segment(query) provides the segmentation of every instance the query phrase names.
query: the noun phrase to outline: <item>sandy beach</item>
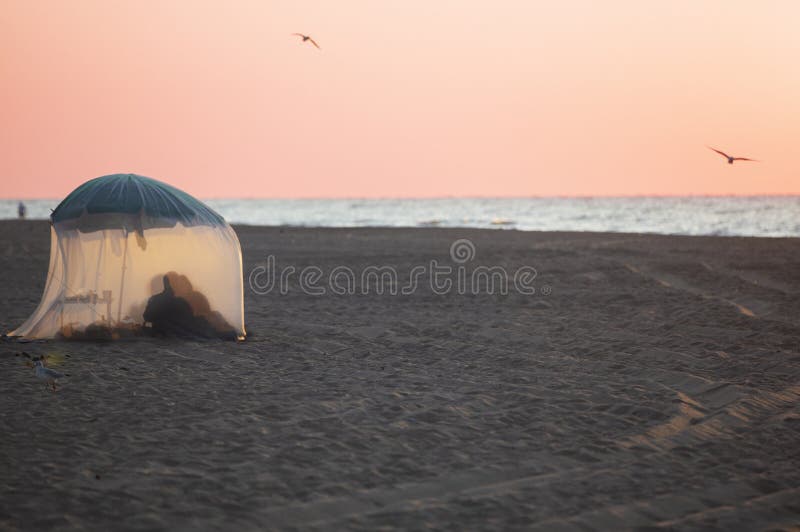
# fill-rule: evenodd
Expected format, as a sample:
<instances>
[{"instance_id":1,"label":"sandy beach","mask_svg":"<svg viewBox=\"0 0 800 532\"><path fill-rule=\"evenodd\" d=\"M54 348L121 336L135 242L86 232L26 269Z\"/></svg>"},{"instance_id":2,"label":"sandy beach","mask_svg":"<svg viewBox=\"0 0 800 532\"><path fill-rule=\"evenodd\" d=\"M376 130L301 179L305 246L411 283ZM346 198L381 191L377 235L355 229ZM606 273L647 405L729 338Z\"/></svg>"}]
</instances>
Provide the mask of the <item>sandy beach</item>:
<instances>
[{"instance_id":1,"label":"sandy beach","mask_svg":"<svg viewBox=\"0 0 800 532\"><path fill-rule=\"evenodd\" d=\"M786 530L800 527L800 239L735 238L451 229L323 229L238 226L244 261L246 326L251 335L244 343L150 339L105 343L0 341L0 530L416 530L615 530L632 528ZM1 221L0 226L0 329L7 332L22 323L39 303L47 271L50 240L46 221ZM415 266L429 267L433 261L453 269L451 290L437 294L423 274L412 293L310 293L297 283L299 272L310 265L322 271L321 287L338 266L362 273L366 268L388 266L398 273L398 287L410 286ZM490 289L458 293L457 267L535 268L532 295L510 285L507 295ZM286 290L259 294L248 288L248 276L272 255L277 269L295 268ZM57 369L69 374L54 394L24 366L28 356L56 355L65 361ZM450 245L466 238L475 253L465 262L454 261Z\"/></svg>"}]
</instances>

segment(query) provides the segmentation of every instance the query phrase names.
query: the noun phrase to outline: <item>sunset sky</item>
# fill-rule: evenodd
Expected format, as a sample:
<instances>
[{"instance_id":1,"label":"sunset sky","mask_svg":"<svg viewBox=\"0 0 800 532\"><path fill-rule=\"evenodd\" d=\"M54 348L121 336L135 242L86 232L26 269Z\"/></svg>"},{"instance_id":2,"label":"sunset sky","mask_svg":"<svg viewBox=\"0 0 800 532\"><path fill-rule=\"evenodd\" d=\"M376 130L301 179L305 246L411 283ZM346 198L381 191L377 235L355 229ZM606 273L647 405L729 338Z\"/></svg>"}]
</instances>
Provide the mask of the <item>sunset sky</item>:
<instances>
[{"instance_id":1,"label":"sunset sky","mask_svg":"<svg viewBox=\"0 0 800 532\"><path fill-rule=\"evenodd\" d=\"M800 3L796 1L577 1L367 0L247 2L77 0L72 2L3 0L0 10L0 198L61 197L90 177L128 171L167 181L199 197L377 197L800 193ZM705 145L763 161L729 165ZM313 35L322 51L290 35L294 31Z\"/></svg>"}]
</instances>

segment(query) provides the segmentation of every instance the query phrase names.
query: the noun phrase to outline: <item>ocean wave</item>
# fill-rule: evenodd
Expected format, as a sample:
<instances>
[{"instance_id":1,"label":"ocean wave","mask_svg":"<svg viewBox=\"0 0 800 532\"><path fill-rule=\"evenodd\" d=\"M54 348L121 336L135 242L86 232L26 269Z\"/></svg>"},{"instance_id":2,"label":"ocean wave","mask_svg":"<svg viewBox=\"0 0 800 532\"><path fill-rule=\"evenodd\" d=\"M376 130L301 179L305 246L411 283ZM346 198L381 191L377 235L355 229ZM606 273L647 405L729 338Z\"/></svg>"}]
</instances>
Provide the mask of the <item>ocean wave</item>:
<instances>
[{"instance_id":1,"label":"ocean wave","mask_svg":"<svg viewBox=\"0 0 800 532\"><path fill-rule=\"evenodd\" d=\"M744 236L800 237L800 196L778 196L728 197L639 197L617 198L457 198L373 200L369 199L329 200L229 199L207 200L209 205L233 224L284 226L356 227L365 226L400 227L451 227L531 230L546 231L579 231ZM60 200L25 200L29 218L46 220ZM17 217L17 200L0 200L0 219L12 219Z\"/></svg>"}]
</instances>

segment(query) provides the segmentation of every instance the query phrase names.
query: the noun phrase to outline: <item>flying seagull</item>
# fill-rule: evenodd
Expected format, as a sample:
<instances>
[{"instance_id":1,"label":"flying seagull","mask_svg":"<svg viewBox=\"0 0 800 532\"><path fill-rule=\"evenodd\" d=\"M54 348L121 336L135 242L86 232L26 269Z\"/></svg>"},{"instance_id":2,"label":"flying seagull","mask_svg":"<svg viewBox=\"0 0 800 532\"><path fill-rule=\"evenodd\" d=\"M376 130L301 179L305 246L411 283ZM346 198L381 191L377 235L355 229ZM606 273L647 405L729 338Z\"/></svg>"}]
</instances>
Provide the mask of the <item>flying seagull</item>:
<instances>
[{"instance_id":1,"label":"flying seagull","mask_svg":"<svg viewBox=\"0 0 800 532\"><path fill-rule=\"evenodd\" d=\"M725 157L727 160L728 164L733 164L734 161L745 161L760 162L753 159L741 157L733 157L719 150L713 148L709 146L706 146L710 149Z\"/></svg>"},{"instance_id":2,"label":"flying seagull","mask_svg":"<svg viewBox=\"0 0 800 532\"><path fill-rule=\"evenodd\" d=\"M310 41L316 48L321 49L319 45L310 36L299 33L294 33L291 35L299 36L302 38L302 42Z\"/></svg>"}]
</instances>

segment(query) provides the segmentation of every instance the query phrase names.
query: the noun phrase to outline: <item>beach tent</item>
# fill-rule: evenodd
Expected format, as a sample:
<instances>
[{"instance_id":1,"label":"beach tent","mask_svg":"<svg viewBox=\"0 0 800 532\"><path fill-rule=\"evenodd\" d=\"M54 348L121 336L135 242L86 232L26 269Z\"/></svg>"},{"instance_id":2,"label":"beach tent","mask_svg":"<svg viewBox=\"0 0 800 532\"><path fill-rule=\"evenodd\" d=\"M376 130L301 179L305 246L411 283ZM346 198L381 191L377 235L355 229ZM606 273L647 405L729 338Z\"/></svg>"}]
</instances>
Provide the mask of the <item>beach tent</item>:
<instances>
[{"instance_id":1,"label":"beach tent","mask_svg":"<svg viewBox=\"0 0 800 532\"><path fill-rule=\"evenodd\" d=\"M152 327L143 317L157 301L155 295L169 291L190 306L195 325L204 323L206 331L224 337L244 338L242 259L238 237L222 217L203 203L184 192L154 179L132 174L116 174L97 178L84 183L64 199L52 213L50 262L44 292L39 306L27 321L8 335L29 338L112 338L149 333ZM195 332L202 328L190 327Z\"/></svg>"}]
</instances>

